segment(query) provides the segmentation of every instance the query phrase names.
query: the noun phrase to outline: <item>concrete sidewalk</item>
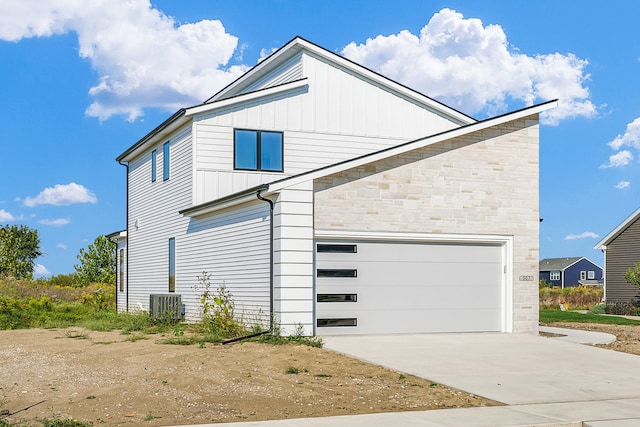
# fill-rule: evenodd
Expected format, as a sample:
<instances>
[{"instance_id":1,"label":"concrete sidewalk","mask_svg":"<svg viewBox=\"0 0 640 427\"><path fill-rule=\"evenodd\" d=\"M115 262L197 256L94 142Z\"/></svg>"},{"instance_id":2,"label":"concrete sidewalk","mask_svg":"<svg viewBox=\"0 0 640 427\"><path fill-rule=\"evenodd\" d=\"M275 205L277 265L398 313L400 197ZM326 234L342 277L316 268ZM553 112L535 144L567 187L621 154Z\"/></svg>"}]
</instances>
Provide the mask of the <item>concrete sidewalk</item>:
<instances>
[{"instance_id":1,"label":"concrete sidewalk","mask_svg":"<svg viewBox=\"0 0 640 427\"><path fill-rule=\"evenodd\" d=\"M355 336L340 336L324 337L325 348L399 371L425 378L455 388L505 403L507 406L373 414L335 417L232 423L224 425L238 427L310 427L339 426L354 427L411 426L440 427L459 426L581 426L603 427L640 425L640 357L577 343L607 342L612 335L583 333L553 328L540 328L545 332L558 335L552 338L526 335L493 333Z\"/></svg>"}]
</instances>

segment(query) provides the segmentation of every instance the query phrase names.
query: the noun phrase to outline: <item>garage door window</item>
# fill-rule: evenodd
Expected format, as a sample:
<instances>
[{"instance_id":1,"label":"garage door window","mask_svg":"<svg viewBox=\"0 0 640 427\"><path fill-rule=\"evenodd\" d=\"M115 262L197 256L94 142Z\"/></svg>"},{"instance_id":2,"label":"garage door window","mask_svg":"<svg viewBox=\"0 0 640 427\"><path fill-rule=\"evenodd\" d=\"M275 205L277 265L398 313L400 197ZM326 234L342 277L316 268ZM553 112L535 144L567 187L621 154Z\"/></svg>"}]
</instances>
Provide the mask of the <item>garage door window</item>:
<instances>
[{"instance_id":1,"label":"garage door window","mask_svg":"<svg viewBox=\"0 0 640 427\"><path fill-rule=\"evenodd\" d=\"M332 319L317 319L317 327L336 327L353 326L357 326L357 318L336 318Z\"/></svg>"},{"instance_id":2,"label":"garage door window","mask_svg":"<svg viewBox=\"0 0 640 427\"><path fill-rule=\"evenodd\" d=\"M336 278L353 278L357 277L357 269L317 269L317 277Z\"/></svg>"},{"instance_id":3,"label":"garage door window","mask_svg":"<svg viewBox=\"0 0 640 427\"><path fill-rule=\"evenodd\" d=\"M317 244L317 252L322 253L357 253L357 245L353 244Z\"/></svg>"},{"instance_id":4,"label":"garage door window","mask_svg":"<svg viewBox=\"0 0 640 427\"><path fill-rule=\"evenodd\" d=\"M357 302L357 294L317 294L317 302Z\"/></svg>"}]
</instances>

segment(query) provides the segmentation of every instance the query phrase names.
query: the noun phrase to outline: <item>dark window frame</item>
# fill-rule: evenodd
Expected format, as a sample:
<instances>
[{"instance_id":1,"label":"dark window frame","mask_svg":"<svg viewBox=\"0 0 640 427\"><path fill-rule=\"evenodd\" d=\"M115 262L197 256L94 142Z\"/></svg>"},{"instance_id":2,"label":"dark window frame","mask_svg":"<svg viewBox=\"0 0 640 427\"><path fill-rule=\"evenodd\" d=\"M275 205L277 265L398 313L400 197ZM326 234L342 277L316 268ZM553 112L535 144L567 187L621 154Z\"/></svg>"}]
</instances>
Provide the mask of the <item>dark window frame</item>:
<instances>
[{"instance_id":1,"label":"dark window frame","mask_svg":"<svg viewBox=\"0 0 640 427\"><path fill-rule=\"evenodd\" d=\"M233 163L234 170L271 172L284 172L284 132L278 131L269 131L252 129L234 128L233 155ZM237 135L238 132L255 132L256 136L255 146L256 164L256 168L238 167ZM262 165L262 134L275 134L280 135L280 145L279 149L280 161L280 169L265 169Z\"/></svg>"},{"instance_id":2,"label":"dark window frame","mask_svg":"<svg viewBox=\"0 0 640 427\"><path fill-rule=\"evenodd\" d=\"M151 153L151 182L155 182L156 181L157 171L157 151L155 148Z\"/></svg>"},{"instance_id":3,"label":"dark window frame","mask_svg":"<svg viewBox=\"0 0 640 427\"><path fill-rule=\"evenodd\" d=\"M163 144L163 180L166 181L170 179L170 142L168 141Z\"/></svg>"},{"instance_id":4,"label":"dark window frame","mask_svg":"<svg viewBox=\"0 0 640 427\"><path fill-rule=\"evenodd\" d=\"M175 260L176 248L175 241L175 237L169 238L168 253L168 292L172 293L175 292L175 272L176 268L175 267L176 263Z\"/></svg>"}]
</instances>

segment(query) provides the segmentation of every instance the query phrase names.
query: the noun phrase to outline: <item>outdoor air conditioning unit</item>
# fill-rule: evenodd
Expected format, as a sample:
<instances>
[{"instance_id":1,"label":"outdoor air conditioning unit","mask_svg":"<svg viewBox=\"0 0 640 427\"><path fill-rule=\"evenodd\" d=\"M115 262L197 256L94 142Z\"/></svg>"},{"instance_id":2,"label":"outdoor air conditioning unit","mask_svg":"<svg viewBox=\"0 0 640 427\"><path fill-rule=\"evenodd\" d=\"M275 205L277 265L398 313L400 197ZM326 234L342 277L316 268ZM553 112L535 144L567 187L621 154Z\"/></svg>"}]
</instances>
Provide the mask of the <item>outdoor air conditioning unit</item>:
<instances>
[{"instance_id":1,"label":"outdoor air conditioning unit","mask_svg":"<svg viewBox=\"0 0 640 427\"><path fill-rule=\"evenodd\" d=\"M181 296L174 294L150 294L149 312L151 319L158 320L164 320L168 319L179 320L183 318L184 312L183 306L181 302Z\"/></svg>"}]
</instances>

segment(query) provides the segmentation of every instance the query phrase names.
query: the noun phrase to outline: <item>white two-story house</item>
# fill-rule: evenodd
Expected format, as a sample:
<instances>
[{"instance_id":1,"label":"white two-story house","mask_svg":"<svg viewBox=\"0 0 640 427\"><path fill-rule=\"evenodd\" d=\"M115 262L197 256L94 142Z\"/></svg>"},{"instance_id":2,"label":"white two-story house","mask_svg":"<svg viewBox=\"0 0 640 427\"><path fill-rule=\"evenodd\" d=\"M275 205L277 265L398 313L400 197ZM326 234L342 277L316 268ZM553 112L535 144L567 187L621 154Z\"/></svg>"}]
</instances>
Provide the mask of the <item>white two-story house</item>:
<instances>
[{"instance_id":1,"label":"white two-story house","mask_svg":"<svg viewBox=\"0 0 640 427\"><path fill-rule=\"evenodd\" d=\"M127 225L119 240L118 310L149 310L151 294L179 295L187 320L196 320L200 313L198 278L205 272L211 275L212 288L223 284L232 293L237 315L246 323L261 323L266 329L273 318L287 334L301 325L307 334L348 334L493 331L536 333L538 322L539 196L539 113L555 106L554 101L479 121L303 39L295 38L201 105L181 109L116 158L127 167Z\"/></svg>"}]
</instances>

